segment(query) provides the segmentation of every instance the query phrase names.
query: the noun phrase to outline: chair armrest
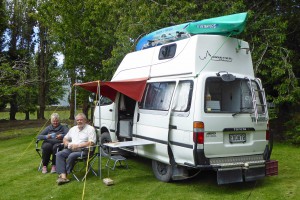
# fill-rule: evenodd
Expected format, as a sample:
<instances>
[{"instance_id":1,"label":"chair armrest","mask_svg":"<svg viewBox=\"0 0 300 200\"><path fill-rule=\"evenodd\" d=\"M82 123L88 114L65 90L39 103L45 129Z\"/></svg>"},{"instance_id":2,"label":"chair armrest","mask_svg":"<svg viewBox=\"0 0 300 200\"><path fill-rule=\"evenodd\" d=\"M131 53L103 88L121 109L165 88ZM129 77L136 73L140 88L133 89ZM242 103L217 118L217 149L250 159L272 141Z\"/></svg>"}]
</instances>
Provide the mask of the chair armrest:
<instances>
[{"instance_id":1,"label":"chair armrest","mask_svg":"<svg viewBox=\"0 0 300 200\"><path fill-rule=\"evenodd\" d=\"M94 145L86 147L82 147L81 150L81 157L83 157L83 152L88 151L89 151L90 148L90 152L94 153L95 152L97 147L99 147L99 145L97 144Z\"/></svg>"},{"instance_id":2,"label":"chair armrest","mask_svg":"<svg viewBox=\"0 0 300 200\"><path fill-rule=\"evenodd\" d=\"M38 146L40 139L36 139L35 146L36 150L39 150L41 148Z\"/></svg>"},{"instance_id":3,"label":"chair armrest","mask_svg":"<svg viewBox=\"0 0 300 200\"><path fill-rule=\"evenodd\" d=\"M100 146L98 145L94 145L92 146L84 147L80 148L82 152L84 151L88 151L90 148L90 151L95 151L96 147Z\"/></svg>"},{"instance_id":4,"label":"chair armrest","mask_svg":"<svg viewBox=\"0 0 300 200\"><path fill-rule=\"evenodd\" d=\"M65 148L64 144L62 143L61 143L57 145L57 149L56 153L57 153Z\"/></svg>"}]
</instances>

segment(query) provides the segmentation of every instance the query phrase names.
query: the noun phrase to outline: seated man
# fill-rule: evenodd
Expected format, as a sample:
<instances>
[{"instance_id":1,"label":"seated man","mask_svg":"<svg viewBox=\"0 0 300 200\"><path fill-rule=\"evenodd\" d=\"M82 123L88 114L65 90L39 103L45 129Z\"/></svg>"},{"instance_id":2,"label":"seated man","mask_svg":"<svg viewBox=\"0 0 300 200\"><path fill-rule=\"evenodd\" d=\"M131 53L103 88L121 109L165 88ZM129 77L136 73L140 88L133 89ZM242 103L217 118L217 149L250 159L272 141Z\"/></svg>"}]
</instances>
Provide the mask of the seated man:
<instances>
[{"instance_id":1,"label":"seated man","mask_svg":"<svg viewBox=\"0 0 300 200\"><path fill-rule=\"evenodd\" d=\"M63 140L63 137L67 134L68 130L68 128L67 127L60 124L59 117L58 113L53 113L51 116L51 125L47 126L40 134L37 138L40 140L44 140L44 141L41 147L42 151L42 165L43 163L42 172L43 174L47 173L47 167L50 160L51 154L52 156L52 164L51 173L56 173L56 163L55 165L56 158L56 154L59 147Z\"/></svg>"},{"instance_id":2,"label":"seated man","mask_svg":"<svg viewBox=\"0 0 300 200\"><path fill-rule=\"evenodd\" d=\"M59 173L59 177L57 180L58 185L69 182L67 178L67 174L71 172L73 167L76 160L81 154L81 148L91 146L96 143L96 135L94 127L90 126L91 125L86 124L87 120L85 115L83 113L79 113L75 118L77 125L71 128L68 133L64 136L63 142L65 149L57 153L56 159L57 171L58 175ZM85 152L87 156L88 151Z\"/></svg>"}]
</instances>

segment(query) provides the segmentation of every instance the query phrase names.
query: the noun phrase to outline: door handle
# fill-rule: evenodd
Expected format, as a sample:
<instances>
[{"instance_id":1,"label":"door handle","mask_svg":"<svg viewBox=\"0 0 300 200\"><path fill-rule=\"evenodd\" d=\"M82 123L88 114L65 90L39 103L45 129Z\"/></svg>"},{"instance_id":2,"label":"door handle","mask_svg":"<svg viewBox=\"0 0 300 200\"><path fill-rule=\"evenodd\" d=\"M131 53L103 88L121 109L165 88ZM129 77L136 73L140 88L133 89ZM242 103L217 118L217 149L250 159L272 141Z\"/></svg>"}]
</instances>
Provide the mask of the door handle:
<instances>
[{"instance_id":1,"label":"door handle","mask_svg":"<svg viewBox=\"0 0 300 200\"><path fill-rule=\"evenodd\" d=\"M137 117L137 123L139 121L140 115L138 112Z\"/></svg>"},{"instance_id":2,"label":"door handle","mask_svg":"<svg viewBox=\"0 0 300 200\"><path fill-rule=\"evenodd\" d=\"M169 125L169 129L177 129L177 126L175 125Z\"/></svg>"},{"instance_id":3,"label":"door handle","mask_svg":"<svg viewBox=\"0 0 300 200\"><path fill-rule=\"evenodd\" d=\"M108 110L111 112L114 110L110 109Z\"/></svg>"}]
</instances>

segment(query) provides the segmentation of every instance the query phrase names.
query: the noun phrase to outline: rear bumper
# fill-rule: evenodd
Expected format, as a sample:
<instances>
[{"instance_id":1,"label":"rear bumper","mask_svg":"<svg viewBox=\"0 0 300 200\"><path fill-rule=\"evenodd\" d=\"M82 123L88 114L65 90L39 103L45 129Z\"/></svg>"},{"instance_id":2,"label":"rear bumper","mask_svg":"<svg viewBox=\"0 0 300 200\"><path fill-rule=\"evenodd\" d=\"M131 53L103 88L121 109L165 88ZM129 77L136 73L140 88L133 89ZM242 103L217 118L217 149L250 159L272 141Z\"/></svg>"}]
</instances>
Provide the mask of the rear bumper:
<instances>
[{"instance_id":1,"label":"rear bumper","mask_svg":"<svg viewBox=\"0 0 300 200\"><path fill-rule=\"evenodd\" d=\"M263 155L253 155L251 156L230 157L224 158L213 158L209 160L211 164L207 165L193 165L185 163L186 165L190 167L204 170L205 169L209 169L217 171L217 180L218 184L226 184L240 182L244 182L253 181L264 178L265 176L269 176L278 175L278 161L271 160L266 162L263 158Z\"/></svg>"},{"instance_id":2,"label":"rear bumper","mask_svg":"<svg viewBox=\"0 0 300 200\"><path fill-rule=\"evenodd\" d=\"M251 155L247 156L243 156L223 158L216 158L210 159L210 163L212 166L216 166L217 176L217 180L218 184L224 184L240 182L244 182L253 181L264 178L266 175L266 162L263 158L263 155Z\"/></svg>"}]
</instances>

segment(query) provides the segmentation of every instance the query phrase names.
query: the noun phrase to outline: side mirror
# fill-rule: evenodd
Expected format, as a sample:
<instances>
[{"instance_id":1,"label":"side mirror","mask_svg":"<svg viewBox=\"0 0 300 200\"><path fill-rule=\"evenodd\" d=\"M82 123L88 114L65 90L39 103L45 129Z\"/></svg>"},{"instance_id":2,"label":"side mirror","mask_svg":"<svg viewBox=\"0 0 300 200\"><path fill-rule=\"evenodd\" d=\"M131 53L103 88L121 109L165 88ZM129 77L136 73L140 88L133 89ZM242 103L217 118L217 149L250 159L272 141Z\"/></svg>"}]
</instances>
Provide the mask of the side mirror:
<instances>
[{"instance_id":1,"label":"side mirror","mask_svg":"<svg viewBox=\"0 0 300 200\"><path fill-rule=\"evenodd\" d=\"M92 103L93 103L95 98L94 94L90 94L89 97L89 102Z\"/></svg>"}]
</instances>

